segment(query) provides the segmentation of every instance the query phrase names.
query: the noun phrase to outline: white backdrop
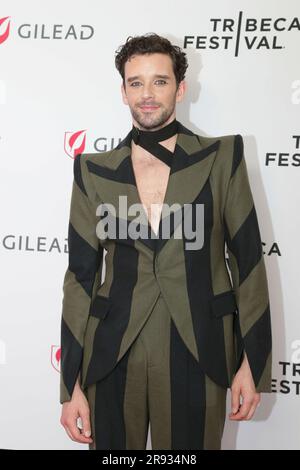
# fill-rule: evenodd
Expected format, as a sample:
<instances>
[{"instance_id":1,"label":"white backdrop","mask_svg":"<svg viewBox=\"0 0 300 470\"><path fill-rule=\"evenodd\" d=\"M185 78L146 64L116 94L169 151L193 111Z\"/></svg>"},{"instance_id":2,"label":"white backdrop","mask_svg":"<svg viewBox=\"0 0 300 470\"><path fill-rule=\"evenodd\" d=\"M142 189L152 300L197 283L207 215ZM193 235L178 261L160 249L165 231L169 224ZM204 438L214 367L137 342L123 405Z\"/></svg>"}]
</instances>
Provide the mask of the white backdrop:
<instances>
[{"instance_id":1,"label":"white backdrop","mask_svg":"<svg viewBox=\"0 0 300 470\"><path fill-rule=\"evenodd\" d=\"M252 422L226 423L222 449L300 449L300 399L299 232L300 190L299 186L300 142L300 82L299 48L300 42L299 0L281 1L189 0L124 2L76 1L0 0L0 189L1 213L0 236L1 275L0 346L0 448L23 449L83 449L88 447L70 441L59 422L61 410L59 402L59 345L63 277L67 266L67 233L74 153L81 145L85 152L104 151L116 146L131 128L131 114L121 99L121 79L114 65L115 51L129 36L154 32L167 37L187 52L189 63L187 74L188 90L185 101L177 106L177 119L197 133L210 136L239 133L244 137L247 166L261 229L269 283L274 346L273 361L273 394L262 394L262 403ZM71 147L67 144L72 135L75 140Z\"/></svg>"}]
</instances>

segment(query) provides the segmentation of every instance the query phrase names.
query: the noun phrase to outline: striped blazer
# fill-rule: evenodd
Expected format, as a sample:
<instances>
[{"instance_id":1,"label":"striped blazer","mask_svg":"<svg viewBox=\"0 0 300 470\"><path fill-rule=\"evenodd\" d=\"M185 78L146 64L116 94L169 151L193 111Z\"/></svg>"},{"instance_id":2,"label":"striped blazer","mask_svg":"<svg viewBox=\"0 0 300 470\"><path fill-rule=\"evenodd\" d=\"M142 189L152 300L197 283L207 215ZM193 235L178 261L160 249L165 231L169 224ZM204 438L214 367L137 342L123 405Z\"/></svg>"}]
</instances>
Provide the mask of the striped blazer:
<instances>
[{"instance_id":1,"label":"striped blazer","mask_svg":"<svg viewBox=\"0 0 300 470\"><path fill-rule=\"evenodd\" d=\"M128 349L141 330L160 294L164 298L176 327L187 348L210 378L225 388L229 387L246 351L257 392L271 392L271 372L272 342L268 286L257 215L249 183L242 139L240 134L215 137L205 137L194 133L180 123L164 203L170 206L179 204L180 208L165 215L161 214L159 236L155 239L148 236L153 233L149 222L136 224L134 216L119 212L120 196L126 196L127 204L141 204L131 158L132 129L113 150L100 153L79 154L74 160L74 173L68 231L69 260L63 283L63 293L61 323L61 361L60 402L69 401L78 375L82 390L109 374ZM201 248L188 249L188 240L182 229L185 219L194 220L201 204L204 216L202 230L204 242ZM121 226L128 228L130 224L149 230L133 236L122 236ZM103 237L104 221L108 214L118 229ZM168 221L171 235L163 238L161 229ZM188 217L182 207L189 207ZM100 214L99 207L106 209Z\"/></svg>"}]
</instances>

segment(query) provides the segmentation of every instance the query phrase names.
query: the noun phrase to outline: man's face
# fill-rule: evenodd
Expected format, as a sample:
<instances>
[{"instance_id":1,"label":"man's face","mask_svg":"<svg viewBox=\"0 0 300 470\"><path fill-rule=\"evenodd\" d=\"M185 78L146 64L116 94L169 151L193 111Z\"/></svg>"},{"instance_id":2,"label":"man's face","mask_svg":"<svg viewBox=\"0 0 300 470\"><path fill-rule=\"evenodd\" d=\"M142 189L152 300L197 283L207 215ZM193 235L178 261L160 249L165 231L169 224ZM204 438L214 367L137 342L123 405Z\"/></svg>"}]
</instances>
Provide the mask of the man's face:
<instances>
[{"instance_id":1,"label":"man's face","mask_svg":"<svg viewBox=\"0 0 300 470\"><path fill-rule=\"evenodd\" d=\"M143 130L153 130L160 128L174 120L176 103L182 100L186 86L183 80L176 91L176 81L172 65L172 61L169 55L160 53L152 53L148 54L132 56L125 64L125 89L122 82L121 90L124 103L128 105L133 118L133 124Z\"/></svg>"}]
</instances>

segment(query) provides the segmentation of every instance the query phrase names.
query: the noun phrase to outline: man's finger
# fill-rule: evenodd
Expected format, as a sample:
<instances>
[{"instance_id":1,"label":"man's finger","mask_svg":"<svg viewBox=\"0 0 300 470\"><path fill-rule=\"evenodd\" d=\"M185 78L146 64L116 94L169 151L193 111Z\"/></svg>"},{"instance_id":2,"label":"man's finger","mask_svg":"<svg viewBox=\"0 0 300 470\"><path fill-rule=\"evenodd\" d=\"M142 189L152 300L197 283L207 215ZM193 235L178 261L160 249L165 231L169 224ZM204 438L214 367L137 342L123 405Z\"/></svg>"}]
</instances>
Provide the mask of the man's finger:
<instances>
[{"instance_id":1,"label":"man's finger","mask_svg":"<svg viewBox=\"0 0 300 470\"><path fill-rule=\"evenodd\" d=\"M77 426L77 420L75 419L68 423L68 427L72 437L74 440L80 443L89 443L90 439L85 437L82 433L81 435L79 428Z\"/></svg>"},{"instance_id":2,"label":"man's finger","mask_svg":"<svg viewBox=\"0 0 300 470\"><path fill-rule=\"evenodd\" d=\"M240 389L238 388L232 388L231 393L231 414L235 414L239 410L240 404Z\"/></svg>"},{"instance_id":3,"label":"man's finger","mask_svg":"<svg viewBox=\"0 0 300 470\"><path fill-rule=\"evenodd\" d=\"M64 428L71 440L73 440L73 438L70 431L67 426L64 426Z\"/></svg>"},{"instance_id":4,"label":"man's finger","mask_svg":"<svg viewBox=\"0 0 300 470\"><path fill-rule=\"evenodd\" d=\"M233 417L232 415L232 419L237 420L244 420L246 416L247 416L251 408L253 401L249 399L245 398L247 399L244 399L242 404L238 412Z\"/></svg>"},{"instance_id":5,"label":"man's finger","mask_svg":"<svg viewBox=\"0 0 300 470\"><path fill-rule=\"evenodd\" d=\"M82 423L83 433L84 436L90 438L91 436L91 429L89 412L85 412L81 414Z\"/></svg>"}]
</instances>

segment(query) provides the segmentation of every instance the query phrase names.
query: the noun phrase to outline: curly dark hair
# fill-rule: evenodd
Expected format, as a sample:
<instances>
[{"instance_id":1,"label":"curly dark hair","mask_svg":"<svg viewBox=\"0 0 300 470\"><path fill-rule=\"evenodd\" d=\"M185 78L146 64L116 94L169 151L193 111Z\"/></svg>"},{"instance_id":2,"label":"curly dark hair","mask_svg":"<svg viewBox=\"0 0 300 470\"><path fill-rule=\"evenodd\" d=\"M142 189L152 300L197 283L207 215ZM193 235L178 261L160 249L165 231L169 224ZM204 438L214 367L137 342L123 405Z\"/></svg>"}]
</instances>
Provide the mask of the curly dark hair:
<instances>
[{"instance_id":1,"label":"curly dark hair","mask_svg":"<svg viewBox=\"0 0 300 470\"><path fill-rule=\"evenodd\" d=\"M142 36L129 36L124 45L122 45L116 50L115 65L123 80L123 84L125 88L125 75L124 71L126 62L132 55L141 55L149 53L162 53L167 54L171 57L173 65L173 70L175 75L177 87L178 88L179 84L185 77L185 73L188 66L186 55L179 46L174 45L167 39L154 33L148 33Z\"/></svg>"}]
</instances>

